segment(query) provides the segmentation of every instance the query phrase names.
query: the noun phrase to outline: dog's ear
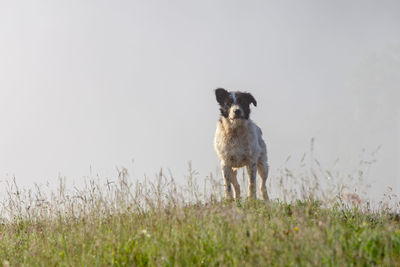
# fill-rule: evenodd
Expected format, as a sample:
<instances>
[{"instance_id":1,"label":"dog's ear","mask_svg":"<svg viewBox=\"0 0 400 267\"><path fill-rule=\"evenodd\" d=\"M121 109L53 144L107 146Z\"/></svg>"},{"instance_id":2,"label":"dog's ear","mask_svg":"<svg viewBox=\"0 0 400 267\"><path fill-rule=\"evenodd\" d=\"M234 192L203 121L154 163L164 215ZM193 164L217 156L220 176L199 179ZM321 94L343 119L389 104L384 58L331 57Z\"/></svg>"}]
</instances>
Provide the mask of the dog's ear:
<instances>
[{"instance_id":1,"label":"dog's ear","mask_svg":"<svg viewBox=\"0 0 400 267\"><path fill-rule=\"evenodd\" d=\"M244 93L245 97L249 103L253 103L255 107L256 105L257 107L257 102L253 96L249 93L245 93L245 95Z\"/></svg>"},{"instance_id":2,"label":"dog's ear","mask_svg":"<svg viewBox=\"0 0 400 267\"><path fill-rule=\"evenodd\" d=\"M219 104L223 104L224 100L229 96L229 92L226 90L222 88L219 88L215 90L216 99Z\"/></svg>"}]
</instances>

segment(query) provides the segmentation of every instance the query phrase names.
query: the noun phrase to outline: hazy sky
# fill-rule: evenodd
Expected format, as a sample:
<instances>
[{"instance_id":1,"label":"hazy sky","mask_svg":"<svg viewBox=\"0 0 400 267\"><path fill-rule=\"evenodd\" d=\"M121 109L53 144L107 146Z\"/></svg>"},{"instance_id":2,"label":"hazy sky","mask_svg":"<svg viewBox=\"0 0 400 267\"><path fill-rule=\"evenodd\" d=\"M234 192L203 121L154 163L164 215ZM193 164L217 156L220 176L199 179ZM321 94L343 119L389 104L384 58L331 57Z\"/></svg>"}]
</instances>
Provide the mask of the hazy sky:
<instances>
[{"instance_id":1,"label":"hazy sky","mask_svg":"<svg viewBox=\"0 0 400 267\"><path fill-rule=\"evenodd\" d=\"M400 115L398 102L400 98L400 1L257 1L210 0L194 1L100 1L73 0L63 1L0 1L0 180L15 176L19 182L26 185L56 180L59 174L76 181L89 174L90 167L102 177L115 176L115 166L133 167L133 176L140 177L145 173L150 177L162 167L171 169L176 179L183 179L189 159L203 177L214 171L219 164L212 145L216 122L219 114L213 90L218 87L252 92L259 106L252 109L252 117L263 130L271 165L271 179L289 154L297 160L308 150L311 137L316 137L316 156L329 168L338 157L344 169L356 168L363 148L369 153L382 144L369 178L376 181L374 191L380 194L390 185L400 194Z\"/></svg>"}]
</instances>

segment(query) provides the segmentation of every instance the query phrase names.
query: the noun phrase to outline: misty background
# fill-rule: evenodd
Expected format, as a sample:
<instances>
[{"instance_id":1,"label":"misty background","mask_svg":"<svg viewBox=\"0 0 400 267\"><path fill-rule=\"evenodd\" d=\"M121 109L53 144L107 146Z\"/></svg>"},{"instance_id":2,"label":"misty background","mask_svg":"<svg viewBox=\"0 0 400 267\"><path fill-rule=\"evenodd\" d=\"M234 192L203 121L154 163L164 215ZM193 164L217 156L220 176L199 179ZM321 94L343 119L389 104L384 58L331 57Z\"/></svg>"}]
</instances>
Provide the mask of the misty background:
<instances>
[{"instance_id":1,"label":"misty background","mask_svg":"<svg viewBox=\"0 0 400 267\"><path fill-rule=\"evenodd\" d=\"M363 153L368 155L380 147L368 176L373 183L373 196L381 196L388 186L400 194L400 113L398 104L400 97L400 1L183 1L92 1L72 0L66 1L0 1L0 178L2 182L15 176L19 184L29 186L33 184L56 183L58 175L79 183L84 176L97 174L101 177L116 177L116 167L126 166L132 177L154 176L160 168L170 169L176 180L183 180L190 160L201 178L215 172L219 164L212 143L219 112L214 93L216 87L252 92L259 105L252 108L252 119L262 128L267 145L271 169L269 179L273 179L278 169L291 154L291 161L298 162L304 153L309 151L311 138L315 138L315 157L328 169L336 163L346 173L356 170Z\"/></svg>"}]
</instances>

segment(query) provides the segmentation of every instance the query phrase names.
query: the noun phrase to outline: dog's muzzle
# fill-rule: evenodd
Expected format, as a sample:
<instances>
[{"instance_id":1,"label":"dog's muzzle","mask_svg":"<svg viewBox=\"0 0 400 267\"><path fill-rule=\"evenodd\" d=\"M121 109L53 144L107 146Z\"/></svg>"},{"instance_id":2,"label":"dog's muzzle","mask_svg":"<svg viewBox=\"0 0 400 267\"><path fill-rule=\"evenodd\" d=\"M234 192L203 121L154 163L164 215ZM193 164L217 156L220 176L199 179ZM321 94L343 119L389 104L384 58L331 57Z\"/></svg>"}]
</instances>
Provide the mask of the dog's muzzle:
<instances>
[{"instance_id":1,"label":"dog's muzzle","mask_svg":"<svg viewBox=\"0 0 400 267\"><path fill-rule=\"evenodd\" d=\"M232 106L230 112L229 117L231 120L236 119L244 118L243 117L243 113L242 109L238 106Z\"/></svg>"}]
</instances>

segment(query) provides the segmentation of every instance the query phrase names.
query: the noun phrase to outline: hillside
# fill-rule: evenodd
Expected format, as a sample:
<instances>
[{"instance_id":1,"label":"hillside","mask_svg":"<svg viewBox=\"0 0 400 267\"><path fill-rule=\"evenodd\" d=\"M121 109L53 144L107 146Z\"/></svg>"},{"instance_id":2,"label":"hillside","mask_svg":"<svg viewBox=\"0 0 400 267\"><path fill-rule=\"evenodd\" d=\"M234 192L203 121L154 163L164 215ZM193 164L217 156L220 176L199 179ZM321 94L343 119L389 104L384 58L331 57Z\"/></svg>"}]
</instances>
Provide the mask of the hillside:
<instances>
[{"instance_id":1,"label":"hillside","mask_svg":"<svg viewBox=\"0 0 400 267\"><path fill-rule=\"evenodd\" d=\"M227 202L212 194L206 198L198 199L200 195L197 184L189 177L191 188L181 189L171 180L163 179L161 172L158 182L130 184L126 179L127 173L123 170L115 182L108 182L102 187L92 181L85 189L68 192L61 181L58 192L46 195L38 189L34 192L21 190L14 184L8 188L8 199L2 204L2 222L0 226L0 258L4 266L184 266L316 266L320 265L335 266L400 266L400 215L383 206L374 210L355 205L349 205L339 198L329 205L313 198L283 202L277 199L267 202L246 200Z\"/></svg>"}]
</instances>

